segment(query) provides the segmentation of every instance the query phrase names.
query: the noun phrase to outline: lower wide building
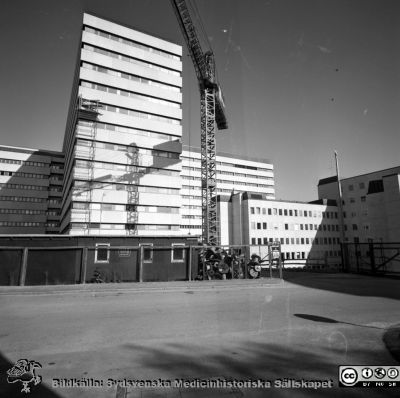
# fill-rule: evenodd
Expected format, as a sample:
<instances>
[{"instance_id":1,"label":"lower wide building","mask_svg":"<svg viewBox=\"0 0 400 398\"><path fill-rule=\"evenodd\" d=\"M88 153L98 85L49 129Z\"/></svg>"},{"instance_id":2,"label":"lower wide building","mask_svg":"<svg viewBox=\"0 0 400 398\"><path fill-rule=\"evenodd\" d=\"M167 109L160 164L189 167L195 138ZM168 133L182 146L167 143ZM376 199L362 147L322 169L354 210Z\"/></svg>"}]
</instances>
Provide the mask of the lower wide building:
<instances>
[{"instance_id":1,"label":"lower wide building","mask_svg":"<svg viewBox=\"0 0 400 398\"><path fill-rule=\"evenodd\" d=\"M336 201L332 200L320 200L310 203L292 201L272 200L265 194L247 192L234 193L229 196L220 196L218 209L221 222L220 229L221 245L251 245L251 251L263 256L267 255L267 249L261 246L275 242L279 242L283 260L304 260L303 262L314 260L320 263L327 262L328 259L336 265L340 264L340 226Z\"/></svg>"}]
</instances>

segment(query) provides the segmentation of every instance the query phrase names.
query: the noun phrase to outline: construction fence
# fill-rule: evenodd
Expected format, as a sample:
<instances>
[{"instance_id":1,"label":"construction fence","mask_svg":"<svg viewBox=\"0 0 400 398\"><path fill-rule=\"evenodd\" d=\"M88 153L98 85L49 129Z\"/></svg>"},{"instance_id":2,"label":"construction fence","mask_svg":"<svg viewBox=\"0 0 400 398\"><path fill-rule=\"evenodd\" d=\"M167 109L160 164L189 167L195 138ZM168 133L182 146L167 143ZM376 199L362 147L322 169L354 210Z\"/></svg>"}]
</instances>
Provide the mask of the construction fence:
<instances>
[{"instance_id":1,"label":"construction fence","mask_svg":"<svg viewBox=\"0 0 400 398\"><path fill-rule=\"evenodd\" d=\"M348 272L362 273L374 275L400 275L400 243L390 242L369 242L367 243L346 243L342 244L342 251L344 267Z\"/></svg>"},{"instance_id":2,"label":"construction fence","mask_svg":"<svg viewBox=\"0 0 400 398\"><path fill-rule=\"evenodd\" d=\"M266 277L282 278L282 267L280 246L274 244L255 246L237 246L219 247L186 245L183 242L162 247L147 243L134 246L113 246L109 244L43 247L7 246L0 246L0 285L9 286L102 283L140 282L155 281L180 281L222 279L240 279Z\"/></svg>"}]
</instances>

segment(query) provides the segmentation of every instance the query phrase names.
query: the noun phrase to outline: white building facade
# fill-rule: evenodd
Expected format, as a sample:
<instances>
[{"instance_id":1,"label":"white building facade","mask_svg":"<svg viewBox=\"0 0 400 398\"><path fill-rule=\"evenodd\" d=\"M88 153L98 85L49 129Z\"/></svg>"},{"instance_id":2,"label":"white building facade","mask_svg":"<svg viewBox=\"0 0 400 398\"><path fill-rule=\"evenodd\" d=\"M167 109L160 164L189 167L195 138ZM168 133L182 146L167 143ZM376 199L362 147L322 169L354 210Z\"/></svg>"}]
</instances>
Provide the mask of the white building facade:
<instances>
[{"instance_id":1,"label":"white building facade","mask_svg":"<svg viewBox=\"0 0 400 398\"><path fill-rule=\"evenodd\" d=\"M63 148L66 158L66 167L60 232L70 234L143 235L180 235L181 173L182 99L182 77L181 46L88 14L84 14L82 37ZM98 115L96 120L91 120L84 108L88 101Z\"/></svg>"},{"instance_id":2,"label":"white building facade","mask_svg":"<svg viewBox=\"0 0 400 398\"><path fill-rule=\"evenodd\" d=\"M336 264L340 264L340 229L337 206L335 201L318 201L310 203L276 200L272 200L265 194L245 192L219 198L220 227L221 245L248 245L257 246L279 241L281 245L282 258L286 260L306 260L317 259L322 260L327 258L336 259Z\"/></svg>"},{"instance_id":3,"label":"white building facade","mask_svg":"<svg viewBox=\"0 0 400 398\"><path fill-rule=\"evenodd\" d=\"M274 173L273 164L267 159L260 159L234 155L222 152L217 152L216 160L217 180L216 194L221 195L227 195L233 192L245 192L250 190L264 195L270 199L275 199ZM183 234L188 234L200 236L202 232L201 227L201 219L202 215L201 202L201 160L200 149L183 145L182 155L182 188L181 192L182 200L182 206L181 210L182 218L181 228Z\"/></svg>"}]
</instances>

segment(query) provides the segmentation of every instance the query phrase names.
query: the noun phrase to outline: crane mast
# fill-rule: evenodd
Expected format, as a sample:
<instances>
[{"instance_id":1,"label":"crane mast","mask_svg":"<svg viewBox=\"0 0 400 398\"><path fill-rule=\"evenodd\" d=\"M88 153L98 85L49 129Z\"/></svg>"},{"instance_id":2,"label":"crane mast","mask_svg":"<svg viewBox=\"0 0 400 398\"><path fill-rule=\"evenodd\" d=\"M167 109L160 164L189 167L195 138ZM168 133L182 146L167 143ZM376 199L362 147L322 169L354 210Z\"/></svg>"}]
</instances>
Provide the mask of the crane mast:
<instances>
[{"instance_id":1,"label":"crane mast","mask_svg":"<svg viewBox=\"0 0 400 398\"><path fill-rule=\"evenodd\" d=\"M214 55L211 51L203 52L185 0L170 0L174 10L194 66L199 85L200 95L201 149L201 187L202 209L202 242L209 245L219 245L218 233L218 229L216 187L216 148L215 125L221 130L227 128L227 122L225 114L225 109L222 92L220 87L216 80Z\"/></svg>"}]
</instances>

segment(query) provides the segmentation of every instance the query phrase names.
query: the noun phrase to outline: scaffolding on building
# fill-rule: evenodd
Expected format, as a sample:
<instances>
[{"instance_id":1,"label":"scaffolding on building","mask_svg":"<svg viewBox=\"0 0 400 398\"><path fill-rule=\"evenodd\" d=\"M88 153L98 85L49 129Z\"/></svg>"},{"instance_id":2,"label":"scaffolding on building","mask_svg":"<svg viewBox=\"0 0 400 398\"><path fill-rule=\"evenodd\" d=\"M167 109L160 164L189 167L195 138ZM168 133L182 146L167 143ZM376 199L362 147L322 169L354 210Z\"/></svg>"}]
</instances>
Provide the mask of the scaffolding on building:
<instances>
[{"instance_id":1,"label":"scaffolding on building","mask_svg":"<svg viewBox=\"0 0 400 398\"><path fill-rule=\"evenodd\" d=\"M98 119L100 114L99 110L102 106L99 102L99 100L94 100L84 99L81 95L78 97L77 110L77 116L76 129L79 129L79 136L87 140L89 144L87 147L87 151L79 153L79 157L83 158L89 163L85 173L86 174L81 176L87 181L87 186L85 200L87 203L87 209L84 210L85 219L84 220L85 228L85 233L89 235L91 226L91 205L93 197L94 179L95 142L97 134L97 127ZM79 124L80 119L87 123L87 128L81 128Z\"/></svg>"},{"instance_id":2,"label":"scaffolding on building","mask_svg":"<svg viewBox=\"0 0 400 398\"><path fill-rule=\"evenodd\" d=\"M138 188L140 176L139 170L140 164L140 156L138 147L133 147L131 151L128 152L128 156L131 165L128 179L129 183L126 209L127 215L127 231L128 235L138 235L138 211L137 207L139 202L139 190Z\"/></svg>"}]
</instances>

